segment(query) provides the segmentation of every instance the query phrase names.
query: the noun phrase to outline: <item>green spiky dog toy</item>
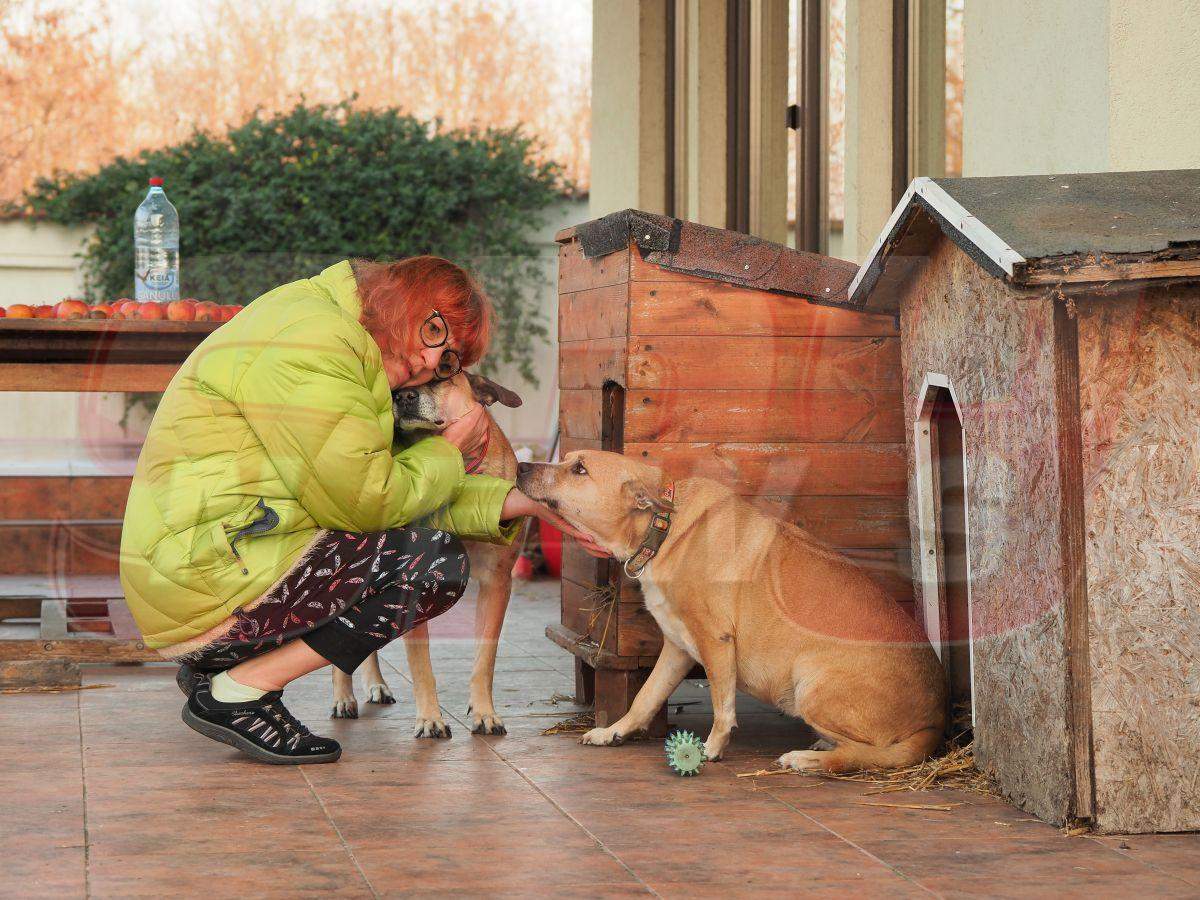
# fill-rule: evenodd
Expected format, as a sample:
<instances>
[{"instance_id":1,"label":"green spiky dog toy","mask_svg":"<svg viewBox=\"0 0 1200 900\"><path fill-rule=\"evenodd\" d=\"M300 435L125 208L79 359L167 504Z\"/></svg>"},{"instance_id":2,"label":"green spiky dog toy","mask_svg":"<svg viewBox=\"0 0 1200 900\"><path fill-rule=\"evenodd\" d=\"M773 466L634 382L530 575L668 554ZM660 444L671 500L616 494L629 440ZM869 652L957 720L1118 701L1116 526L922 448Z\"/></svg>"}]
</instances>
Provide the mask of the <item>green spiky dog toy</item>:
<instances>
[{"instance_id":1,"label":"green spiky dog toy","mask_svg":"<svg viewBox=\"0 0 1200 900\"><path fill-rule=\"evenodd\" d=\"M684 730L676 730L667 737L664 748L668 764L678 776L695 776L699 773L707 759L703 742L692 732Z\"/></svg>"}]
</instances>

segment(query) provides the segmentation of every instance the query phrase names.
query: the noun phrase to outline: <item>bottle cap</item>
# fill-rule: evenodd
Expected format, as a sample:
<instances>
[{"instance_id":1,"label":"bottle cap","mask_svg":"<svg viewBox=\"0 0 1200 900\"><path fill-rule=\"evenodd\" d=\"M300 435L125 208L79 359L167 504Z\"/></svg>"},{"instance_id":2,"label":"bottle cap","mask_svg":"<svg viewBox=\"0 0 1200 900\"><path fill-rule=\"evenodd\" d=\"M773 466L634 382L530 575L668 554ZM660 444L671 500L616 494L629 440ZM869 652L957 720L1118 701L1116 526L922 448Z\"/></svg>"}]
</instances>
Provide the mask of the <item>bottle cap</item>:
<instances>
[{"instance_id":1,"label":"bottle cap","mask_svg":"<svg viewBox=\"0 0 1200 900\"><path fill-rule=\"evenodd\" d=\"M163 179L160 177L151 177L149 180L149 184L152 186L163 186Z\"/></svg>"}]
</instances>

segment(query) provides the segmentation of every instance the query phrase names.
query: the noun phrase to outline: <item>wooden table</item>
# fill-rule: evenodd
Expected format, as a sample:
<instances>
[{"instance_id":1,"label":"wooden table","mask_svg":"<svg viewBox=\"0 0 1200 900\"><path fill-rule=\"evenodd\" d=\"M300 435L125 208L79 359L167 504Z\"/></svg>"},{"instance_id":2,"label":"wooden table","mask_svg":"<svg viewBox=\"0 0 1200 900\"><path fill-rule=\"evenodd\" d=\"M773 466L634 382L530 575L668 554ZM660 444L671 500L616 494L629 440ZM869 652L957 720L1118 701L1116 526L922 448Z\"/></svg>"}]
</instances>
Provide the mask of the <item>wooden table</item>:
<instances>
[{"instance_id":1,"label":"wooden table","mask_svg":"<svg viewBox=\"0 0 1200 900\"><path fill-rule=\"evenodd\" d=\"M0 391L161 392L192 350L222 323L92 319L60 320L0 318ZM127 608L115 577L79 578L58 572L45 572L26 578L0 578L0 619L36 618L40 623L36 637L0 638L0 687L79 683L79 662L137 662L159 660L158 654L146 648Z\"/></svg>"}]
</instances>

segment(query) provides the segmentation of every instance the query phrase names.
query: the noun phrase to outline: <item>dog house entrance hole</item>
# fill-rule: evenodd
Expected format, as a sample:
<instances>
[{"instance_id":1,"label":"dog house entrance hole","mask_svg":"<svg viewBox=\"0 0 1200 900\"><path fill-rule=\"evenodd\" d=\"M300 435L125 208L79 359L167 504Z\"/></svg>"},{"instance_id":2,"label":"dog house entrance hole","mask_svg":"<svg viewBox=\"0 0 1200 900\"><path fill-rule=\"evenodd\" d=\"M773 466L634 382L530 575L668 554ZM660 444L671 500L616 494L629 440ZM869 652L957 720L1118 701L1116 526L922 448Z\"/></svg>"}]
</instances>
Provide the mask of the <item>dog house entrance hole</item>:
<instances>
[{"instance_id":1,"label":"dog house entrance hole","mask_svg":"<svg viewBox=\"0 0 1200 900\"><path fill-rule=\"evenodd\" d=\"M958 723L971 722L972 680L967 553L967 525L964 478L965 473L962 424L950 390L942 386L931 386L925 399L923 420L918 423L919 446L924 452L920 472L929 500L922 504L923 553L932 558L924 560L927 588L936 585L938 631L929 637L940 644L942 661L947 673L953 720Z\"/></svg>"}]
</instances>

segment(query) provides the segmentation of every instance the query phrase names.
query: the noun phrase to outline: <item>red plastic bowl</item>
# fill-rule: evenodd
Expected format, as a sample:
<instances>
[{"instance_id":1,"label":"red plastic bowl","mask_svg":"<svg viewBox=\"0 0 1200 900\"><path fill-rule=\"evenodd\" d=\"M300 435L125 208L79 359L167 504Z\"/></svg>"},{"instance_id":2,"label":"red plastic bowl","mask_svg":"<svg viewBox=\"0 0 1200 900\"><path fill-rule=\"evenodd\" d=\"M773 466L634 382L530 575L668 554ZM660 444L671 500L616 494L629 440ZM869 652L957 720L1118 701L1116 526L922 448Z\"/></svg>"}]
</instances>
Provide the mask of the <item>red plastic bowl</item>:
<instances>
[{"instance_id":1,"label":"red plastic bowl","mask_svg":"<svg viewBox=\"0 0 1200 900\"><path fill-rule=\"evenodd\" d=\"M548 524L544 520L538 519L539 531L543 554L548 572L554 577L561 577L562 561L562 534L559 530Z\"/></svg>"}]
</instances>

